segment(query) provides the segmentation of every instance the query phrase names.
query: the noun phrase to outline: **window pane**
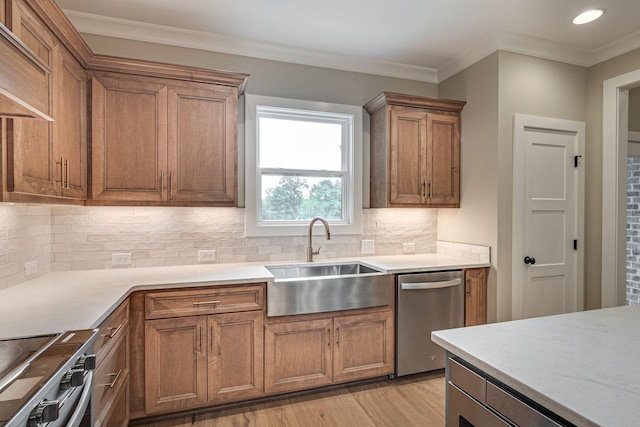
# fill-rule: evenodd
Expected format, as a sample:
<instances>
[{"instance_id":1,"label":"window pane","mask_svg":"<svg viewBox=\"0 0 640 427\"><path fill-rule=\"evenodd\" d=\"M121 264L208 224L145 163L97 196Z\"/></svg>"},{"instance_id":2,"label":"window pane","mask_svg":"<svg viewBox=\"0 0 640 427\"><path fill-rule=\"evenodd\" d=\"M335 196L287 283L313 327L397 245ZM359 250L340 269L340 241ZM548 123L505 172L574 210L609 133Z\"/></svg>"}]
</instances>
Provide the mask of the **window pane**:
<instances>
[{"instance_id":1,"label":"window pane","mask_svg":"<svg viewBox=\"0 0 640 427\"><path fill-rule=\"evenodd\" d=\"M341 170L342 158L342 124L313 121L264 117L259 117L259 168L277 168L313 170L330 170L337 171Z\"/></svg>"},{"instance_id":2,"label":"window pane","mask_svg":"<svg viewBox=\"0 0 640 427\"><path fill-rule=\"evenodd\" d=\"M261 221L293 221L308 220L318 215L328 219L342 219L342 179L334 177L307 177L263 174L261 178L262 196L262 202Z\"/></svg>"}]
</instances>

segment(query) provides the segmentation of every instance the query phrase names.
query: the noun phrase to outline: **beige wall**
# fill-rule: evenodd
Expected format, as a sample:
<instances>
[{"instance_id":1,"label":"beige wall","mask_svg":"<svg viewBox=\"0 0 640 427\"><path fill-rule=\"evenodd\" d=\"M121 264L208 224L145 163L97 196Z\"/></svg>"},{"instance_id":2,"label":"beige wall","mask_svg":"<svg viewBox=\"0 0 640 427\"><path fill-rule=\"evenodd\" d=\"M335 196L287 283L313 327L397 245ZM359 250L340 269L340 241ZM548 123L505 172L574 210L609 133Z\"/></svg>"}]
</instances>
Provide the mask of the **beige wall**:
<instances>
[{"instance_id":1,"label":"beige wall","mask_svg":"<svg viewBox=\"0 0 640 427\"><path fill-rule=\"evenodd\" d=\"M601 300L601 290L602 218L602 152L603 142L602 138L603 128L603 81L635 70L640 69L640 49L633 51L589 68L588 72L587 95L587 136L586 140L587 150L585 161L587 166L586 185L587 190L586 199L586 260L585 265L586 309L599 308Z\"/></svg>"},{"instance_id":2,"label":"beige wall","mask_svg":"<svg viewBox=\"0 0 640 427\"><path fill-rule=\"evenodd\" d=\"M440 84L440 97L467 101L462 113L461 156L461 209L439 209L438 214L438 238L441 240L472 243L491 247L491 268L488 280L488 320L493 323L496 319L497 263L497 255L498 159L498 136L497 132L498 112L498 53L496 52Z\"/></svg>"},{"instance_id":3,"label":"beige wall","mask_svg":"<svg viewBox=\"0 0 640 427\"><path fill-rule=\"evenodd\" d=\"M81 34L95 53L174 63L178 64L247 73L251 75L247 83L246 93L271 96L355 105L363 105L383 91L391 91L437 97L438 89L436 84L351 72L272 61L192 49L147 43L87 34Z\"/></svg>"},{"instance_id":4,"label":"beige wall","mask_svg":"<svg viewBox=\"0 0 640 427\"><path fill-rule=\"evenodd\" d=\"M587 72L586 68L556 62L508 52L501 51L499 62L499 107L498 130L499 136L498 185L499 203L498 210L498 285L497 320L506 320L511 318L512 232L512 218L513 188L512 184L513 170L512 164L513 148L513 118L515 114L522 114L581 121L586 121L586 92Z\"/></svg>"},{"instance_id":5,"label":"beige wall","mask_svg":"<svg viewBox=\"0 0 640 427\"><path fill-rule=\"evenodd\" d=\"M442 83L440 89L440 96L466 100L468 104L463 111L462 188L461 208L456 212L438 211L438 240L465 240L477 244L489 245L492 249L492 272L489 283L488 306L489 320L503 321L511 318L511 295L512 184L513 169L512 164L512 123L514 114L525 114L582 121L586 121L586 92L587 72L585 68L502 51L492 55Z\"/></svg>"},{"instance_id":6,"label":"beige wall","mask_svg":"<svg viewBox=\"0 0 640 427\"><path fill-rule=\"evenodd\" d=\"M640 88L636 88L629 91L629 130L635 132L640 132Z\"/></svg>"}]
</instances>

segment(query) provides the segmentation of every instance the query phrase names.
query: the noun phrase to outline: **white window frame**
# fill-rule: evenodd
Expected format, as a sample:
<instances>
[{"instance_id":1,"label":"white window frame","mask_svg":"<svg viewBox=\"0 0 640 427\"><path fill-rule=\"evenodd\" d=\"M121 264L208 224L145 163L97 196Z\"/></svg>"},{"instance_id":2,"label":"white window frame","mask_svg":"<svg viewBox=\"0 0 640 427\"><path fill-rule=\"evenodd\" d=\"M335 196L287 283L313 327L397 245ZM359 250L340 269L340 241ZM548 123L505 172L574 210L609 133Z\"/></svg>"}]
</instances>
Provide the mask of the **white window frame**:
<instances>
[{"instance_id":1,"label":"white window frame","mask_svg":"<svg viewBox=\"0 0 640 427\"><path fill-rule=\"evenodd\" d=\"M245 169L246 173L245 188L245 233L247 237L270 236L294 236L307 234L308 222L304 221L293 223L289 221L283 222L272 221L266 222L259 220L258 212L260 201L260 175L258 171L258 154L257 116L259 107L265 111L280 109L304 111L311 115L342 117L346 115L352 117L351 135L349 147L344 147L347 156L343 156L343 208L343 220L329 220L332 234L361 234L362 228L361 218L362 210L362 106L357 106L254 95L246 94L245 99Z\"/></svg>"}]
</instances>

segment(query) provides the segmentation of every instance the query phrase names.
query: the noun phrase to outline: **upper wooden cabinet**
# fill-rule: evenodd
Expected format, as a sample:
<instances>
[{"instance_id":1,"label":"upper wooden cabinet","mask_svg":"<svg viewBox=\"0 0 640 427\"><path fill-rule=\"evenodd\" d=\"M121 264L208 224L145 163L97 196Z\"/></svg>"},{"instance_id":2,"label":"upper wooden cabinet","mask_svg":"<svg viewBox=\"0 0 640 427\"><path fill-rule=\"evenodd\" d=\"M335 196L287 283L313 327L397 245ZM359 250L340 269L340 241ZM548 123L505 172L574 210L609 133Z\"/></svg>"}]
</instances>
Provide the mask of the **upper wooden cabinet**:
<instances>
[{"instance_id":1,"label":"upper wooden cabinet","mask_svg":"<svg viewBox=\"0 0 640 427\"><path fill-rule=\"evenodd\" d=\"M82 66L59 41L53 32L26 2L19 0L9 0L11 30L36 56L47 72L43 87L48 95L44 112L52 117L55 121L24 119L12 119L7 121L7 152L3 201L58 201L67 199L74 203L83 203L87 195L87 134L86 75Z\"/></svg>"},{"instance_id":2,"label":"upper wooden cabinet","mask_svg":"<svg viewBox=\"0 0 640 427\"><path fill-rule=\"evenodd\" d=\"M2 121L2 201L114 205L237 206L237 103L249 75L94 54L53 0L0 0L0 25L0 46L0 117L12 117ZM87 99L89 87L92 89L91 99ZM46 120L26 120L35 116ZM90 135L93 139L91 148L88 141Z\"/></svg>"},{"instance_id":3,"label":"upper wooden cabinet","mask_svg":"<svg viewBox=\"0 0 640 427\"><path fill-rule=\"evenodd\" d=\"M55 88L54 97L57 107L56 115L58 119L54 122L55 136L55 159L58 167L55 173L59 174L56 180L60 189L58 194L63 197L81 200L87 199L87 78L85 70L66 48L62 47L57 58L55 72Z\"/></svg>"},{"instance_id":4,"label":"upper wooden cabinet","mask_svg":"<svg viewBox=\"0 0 640 427\"><path fill-rule=\"evenodd\" d=\"M142 204L230 206L237 206L237 108L238 88L219 85L178 81L114 73L94 73L92 83L92 200L100 204Z\"/></svg>"},{"instance_id":5,"label":"upper wooden cabinet","mask_svg":"<svg viewBox=\"0 0 640 427\"><path fill-rule=\"evenodd\" d=\"M54 123L40 120L16 119L7 121L7 144L6 189L10 194L2 200L13 201L15 197L22 197L26 194L50 196L57 196L59 191L56 185L54 149ZM48 96L43 112L51 116L55 116L55 103L52 95L55 83L53 71L55 66L54 62L59 47L57 39L47 27L23 1L10 1L10 10L11 30L36 56L46 68L46 77L43 83Z\"/></svg>"},{"instance_id":6,"label":"upper wooden cabinet","mask_svg":"<svg viewBox=\"0 0 640 427\"><path fill-rule=\"evenodd\" d=\"M460 199L460 113L466 102L445 100L384 92L364 107L371 116L371 165L370 169L371 181L370 204L371 208L390 207L459 207Z\"/></svg>"}]
</instances>

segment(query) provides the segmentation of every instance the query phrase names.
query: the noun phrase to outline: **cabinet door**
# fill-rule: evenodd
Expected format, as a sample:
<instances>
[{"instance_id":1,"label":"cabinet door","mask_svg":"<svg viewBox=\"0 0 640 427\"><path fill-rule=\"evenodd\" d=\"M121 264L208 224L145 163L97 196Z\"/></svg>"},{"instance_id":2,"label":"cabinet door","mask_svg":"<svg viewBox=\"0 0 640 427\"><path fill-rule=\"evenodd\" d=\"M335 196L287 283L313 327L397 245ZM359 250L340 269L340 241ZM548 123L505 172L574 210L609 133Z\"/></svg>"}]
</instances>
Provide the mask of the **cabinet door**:
<instances>
[{"instance_id":1,"label":"cabinet door","mask_svg":"<svg viewBox=\"0 0 640 427\"><path fill-rule=\"evenodd\" d=\"M208 371L209 402L226 402L251 398L263 394L263 312L258 310L253 312L233 313L209 316L208 323L209 330Z\"/></svg>"},{"instance_id":2,"label":"cabinet door","mask_svg":"<svg viewBox=\"0 0 640 427\"><path fill-rule=\"evenodd\" d=\"M352 381L357 379L392 374L394 370L394 338L393 311L386 312L334 318L334 382Z\"/></svg>"},{"instance_id":3,"label":"cabinet door","mask_svg":"<svg viewBox=\"0 0 640 427\"><path fill-rule=\"evenodd\" d=\"M87 83L84 69L65 47L61 47L55 72L56 84L57 115L55 124L56 132L56 162L60 161L61 185L61 195L66 198L85 200L87 196L87 103Z\"/></svg>"},{"instance_id":4,"label":"cabinet door","mask_svg":"<svg viewBox=\"0 0 640 427\"><path fill-rule=\"evenodd\" d=\"M56 196L59 192L55 181L60 179L59 172L55 167L54 152L54 123L41 120L15 119L7 121L7 190L11 192L52 196ZM50 96L43 112L55 118L56 113L52 95L54 82L53 75L55 51L59 48L55 37L23 1L16 0L12 2L11 13L11 29L34 53L45 68L47 75L45 80L46 91Z\"/></svg>"},{"instance_id":5,"label":"cabinet door","mask_svg":"<svg viewBox=\"0 0 640 427\"><path fill-rule=\"evenodd\" d=\"M206 202L222 206L236 206L237 180L237 88L193 83L189 85L170 87L168 92L169 128L169 200L180 201Z\"/></svg>"},{"instance_id":6,"label":"cabinet door","mask_svg":"<svg viewBox=\"0 0 640 427\"><path fill-rule=\"evenodd\" d=\"M206 403L207 399L207 349L206 316L191 317L151 320L145 322L145 408L147 414L186 409Z\"/></svg>"},{"instance_id":7,"label":"cabinet door","mask_svg":"<svg viewBox=\"0 0 640 427\"><path fill-rule=\"evenodd\" d=\"M312 321L306 321L269 325L265 325L265 392L272 393L305 389L332 384L332 322L330 318Z\"/></svg>"},{"instance_id":8,"label":"cabinet door","mask_svg":"<svg viewBox=\"0 0 640 427\"><path fill-rule=\"evenodd\" d=\"M487 323L487 268L477 268L475 269L469 269L465 270L465 326L473 326Z\"/></svg>"},{"instance_id":9,"label":"cabinet door","mask_svg":"<svg viewBox=\"0 0 640 427\"><path fill-rule=\"evenodd\" d=\"M427 160L427 191L428 203L434 205L444 205L458 208L460 199L459 190L460 138L459 115L451 115L428 113L427 118L427 133L428 137Z\"/></svg>"},{"instance_id":10,"label":"cabinet door","mask_svg":"<svg viewBox=\"0 0 640 427\"><path fill-rule=\"evenodd\" d=\"M92 80L92 199L103 201L128 201L135 202L166 200L167 110L167 87L163 82L130 75L112 73L107 75L96 75Z\"/></svg>"},{"instance_id":11,"label":"cabinet door","mask_svg":"<svg viewBox=\"0 0 640 427\"><path fill-rule=\"evenodd\" d=\"M390 204L423 205L427 202L425 198L426 190L426 172L427 116L425 112L400 108L390 108L390 128L389 150L390 154L389 167L389 200Z\"/></svg>"},{"instance_id":12,"label":"cabinet door","mask_svg":"<svg viewBox=\"0 0 640 427\"><path fill-rule=\"evenodd\" d=\"M6 18L6 14L5 16L6 10L6 4L5 0L0 0L0 24L7 25Z\"/></svg>"}]
</instances>

